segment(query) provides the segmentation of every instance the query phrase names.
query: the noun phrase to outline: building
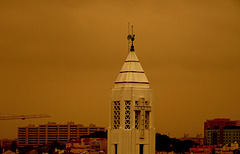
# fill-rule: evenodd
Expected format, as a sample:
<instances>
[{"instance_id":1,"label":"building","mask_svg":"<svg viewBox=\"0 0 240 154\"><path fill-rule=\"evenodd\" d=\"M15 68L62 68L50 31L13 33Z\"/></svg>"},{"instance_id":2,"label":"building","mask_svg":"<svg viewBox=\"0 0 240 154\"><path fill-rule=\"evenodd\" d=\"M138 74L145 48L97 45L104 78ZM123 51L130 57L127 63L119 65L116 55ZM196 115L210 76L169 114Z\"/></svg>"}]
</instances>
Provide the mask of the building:
<instances>
[{"instance_id":1,"label":"building","mask_svg":"<svg viewBox=\"0 0 240 154\"><path fill-rule=\"evenodd\" d=\"M199 154L207 153L205 154L210 154L215 153L215 151L216 145L205 145L203 146L199 146L191 148L190 149L190 153L198 153L196 154L200 153Z\"/></svg>"},{"instance_id":2,"label":"building","mask_svg":"<svg viewBox=\"0 0 240 154\"><path fill-rule=\"evenodd\" d=\"M155 154L155 131L153 117L153 101L152 90L149 85L149 82L140 63L138 58L135 53L133 43L135 35L129 35L128 38L130 38L132 42L132 46L120 72L115 82L114 88L111 90L110 113L109 119L108 138L108 154Z\"/></svg>"},{"instance_id":3,"label":"building","mask_svg":"<svg viewBox=\"0 0 240 154\"><path fill-rule=\"evenodd\" d=\"M239 121L230 121L230 119L216 119L212 120L208 120L205 122L204 123L204 138L205 144L209 145L213 145L224 144L232 143L236 140L239 144L240 135L239 137L240 129L239 131L240 126L239 125Z\"/></svg>"},{"instance_id":4,"label":"building","mask_svg":"<svg viewBox=\"0 0 240 154\"><path fill-rule=\"evenodd\" d=\"M222 135L221 137L223 138L223 142L221 144L219 141L220 136L220 132L219 129L209 129L205 131L206 138L205 141L206 139L206 144L211 145L225 144L234 143L236 141L238 143L240 143L240 126L225 126L223 129Z\"/></svg>"},{"instance_id":5,"label":"building","mask_svg":"<svg viewBox=\"0 0 240 154\"><path fill-rule=\"evenodd\" d=\"M40 125L37 127L33 125L31 125L24 127L19 127L18 130L18 142L17 142L19 147L31 146L36 147L40 145L45 145L53 143L55 141L59 141L57 142L63 143L73 139L78 139L83 135L89 135L92 133L99 131L105 131L107 130L103 127L97 127L97 126L92 124L91 123L89 127L86 127L80 124L74 124L73 122L69 122L66 124L58 124L54 122L49 122L48 124L44 124Z\"/></svg>"},{"instance_id":6,"label":"building","mask_svg":"<svg viewBox=\"0 0 240 154\"><path fill-rule=\"evenodd\" d=\"M0 139L0 147L3 149L10 149L11 147L11 145L12 143L17 141L17 139L10 139L4 138L6 139Z\"/></svg>"},{"instance_id":7,"label":"building","mask_svg":"<svg viewBox=\"0 0 240 154\"><path fill-rule=\"evenodd\" d=\"M222 146L217 146L215 149L215 153L224 154L222 153L227 154L233 154L235 150L239 150L239 144L236 142L230 144L226 144Z\"/></svg>"},{"instance_id":8,"label":"building","mask_svg":"<svg viewBox=\"0 0 240 154\"><path fill-rule=\"evenodd\" d=\"M103 154L107 152L107 142L106 138L83 138L79 139L73 140L67 142L66 145L66 150L67 152L79 154L80 153L89 153L87 152L96 153L101 153Z\"/></svg>"},{"instance_id":9,"label":"building","mask_svg":"<svg viewBox=\"0 0 240 154\"><path fill-rule=\"evenodd\" d=\"M218 154L232 154L238 152L239 152L239 144L236 142L234 142L234 143L222 145L209 145L199 146L191 148L190 149L190 153L197 153L201 154L205 153L209 154L213 153Z\"/></svg>"},{"instance_id":10,"label":"building","mask_svg":"<svg viewBox=\"0 0 240 154\"><path fill-rule=\"evenodd\" d=\"M156 151L155 154L175 154L175 152L171 151L172 152L160 151Z\"/></svg>"}]
</instances>

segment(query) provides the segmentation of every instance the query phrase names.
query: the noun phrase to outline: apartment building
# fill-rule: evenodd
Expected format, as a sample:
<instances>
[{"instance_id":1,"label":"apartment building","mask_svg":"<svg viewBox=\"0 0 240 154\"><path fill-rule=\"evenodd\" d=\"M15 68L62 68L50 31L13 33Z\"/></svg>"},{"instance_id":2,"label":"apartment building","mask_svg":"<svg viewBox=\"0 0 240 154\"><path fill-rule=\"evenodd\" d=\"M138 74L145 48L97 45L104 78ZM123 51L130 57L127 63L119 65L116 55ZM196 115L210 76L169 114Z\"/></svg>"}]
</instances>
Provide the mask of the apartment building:
<instances>
[{"instance_id":1,"label":"apartment building","mask_svg":"<svg viewBox=\"0 0 240 154\"><path fill-rule=\"evenodd\" d=\"M74 124L74 122L69 122L66 124L58 124L55 122L48 122L50 123L40 125L38 126L31 125L24 127L19 127L18 130L18 146L20 147L31 146L36 147L40 145L45 145L53 143L55 141L62 143L75 139L79 139L81 136L85 135L89 135L92 133L99 131L106 131L105 127L97 127L96 125L92 124L91 124L87 127L80 124Z\"/></svg>"},{"instance_id":2,"label":"apartment building","mask_svg":"<svg viewBox=\"0 0 240 154\"><path fill-rule=\"evenodd\" d=\"M216 119L212 120L209 120L204 123L204 136L205 144L210 145L228 144L231 143L235 142L240 143L240 130L239 121L230 121L230 119Z\"/></svg>"}]
</instances>

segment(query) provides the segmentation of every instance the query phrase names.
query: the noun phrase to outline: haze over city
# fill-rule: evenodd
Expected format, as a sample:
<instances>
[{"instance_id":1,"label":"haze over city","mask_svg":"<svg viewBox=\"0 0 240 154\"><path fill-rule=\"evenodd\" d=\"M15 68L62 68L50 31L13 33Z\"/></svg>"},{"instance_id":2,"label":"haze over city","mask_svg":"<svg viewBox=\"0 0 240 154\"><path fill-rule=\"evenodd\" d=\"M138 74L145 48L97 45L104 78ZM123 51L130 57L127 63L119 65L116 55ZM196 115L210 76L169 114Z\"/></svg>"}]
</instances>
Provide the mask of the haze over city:
<instances>
[{"instance_id":1,"label":"haze over city","mask_svg":"<svg viewBox=\"0 0 240 154\"><path fill-rule=\"evenodd\" d=\"M74 1L55 0L51 1L0 1L0 93L1 113L21 115L22 114L38 114L42 113L51 115L51 118L41 119L0 121L1 128L0 138L17 138L17 127L32 124L38 125L50 121L61 123L72 121L86 125L93 123L99 126L108 127L109 113L110 89L112 88L128 52L128 21L134 26L134 32L136 36L135 45L136 52L154 92L155 127L157 132L163 134L168 134L172 137L181 137L184 133L188 133L192 136L203 132L203 122L208 119L221 118L230 118L234 120L239 120L240 114L239 110L240 72L240 0L217 0L209 1L173 0L127 1L115 2L106 0L102 1Z\"/></svg>"}]
</instances>

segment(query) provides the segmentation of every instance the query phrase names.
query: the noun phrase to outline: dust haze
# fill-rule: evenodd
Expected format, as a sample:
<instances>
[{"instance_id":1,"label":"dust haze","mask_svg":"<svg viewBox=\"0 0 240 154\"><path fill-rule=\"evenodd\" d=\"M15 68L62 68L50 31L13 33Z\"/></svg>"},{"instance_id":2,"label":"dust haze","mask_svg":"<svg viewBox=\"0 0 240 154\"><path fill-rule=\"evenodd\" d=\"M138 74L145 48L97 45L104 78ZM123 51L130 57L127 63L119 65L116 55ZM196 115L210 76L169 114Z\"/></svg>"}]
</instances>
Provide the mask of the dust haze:
<instances>
[{"instance_id":1,"label":"dust haze","mask_svg":"<svg viewBox=\"0 0 240 154\"><path fill-rule=\"evenodd\" d=\"M17 138L17 127L32 124L36 125L53 121L64 123L71 121L85 125L93 124L108 127L108 122L110 91L127 55L128 44L126 39L128 31L128 22L134 25L134 31L136 36L135 45L136 52L154 91L155 126L158 133L168 134L172 137L181 137L185 133L189 133L191 137L203 132L203 122L208 119L219 118L230 118L234 120L240 120L239 104L240 80L240 2L236 0L203 0L199 1L185 0L180 1L176 0L126 1L117 2L109 1L83 1L73 0L29 1L0 1L0 93L1 113L16 114L34 114L47 113L53 117L47 119L17 120L0 121L1 129L0 138Z\"/></svg>"}]
</instances>

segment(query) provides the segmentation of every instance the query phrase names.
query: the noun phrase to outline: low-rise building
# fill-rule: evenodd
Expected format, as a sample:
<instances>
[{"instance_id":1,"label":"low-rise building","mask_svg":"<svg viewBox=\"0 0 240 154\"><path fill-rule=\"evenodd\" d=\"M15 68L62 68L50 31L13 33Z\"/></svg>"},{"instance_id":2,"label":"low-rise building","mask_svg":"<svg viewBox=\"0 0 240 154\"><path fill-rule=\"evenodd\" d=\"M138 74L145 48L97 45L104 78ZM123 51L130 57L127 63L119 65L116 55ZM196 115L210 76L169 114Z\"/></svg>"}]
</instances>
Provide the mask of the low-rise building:
<instances>
[{"instance_id":1,"label":"low-rise building","mask_svg":"<svg viewBox=\"0 0 240 154\"><path fill-rule=\"evenodd\" d=\"M236 142L232 143L223 145L225 146L220 147L216 147L215 149L215 153L224 154L233 154L234 150L238 150L239 148L239 144Z\"/></svg>"},{"instance_id":2,"label":"low-rise building","mask_svg":"<svg viewBox=\"0 0 240 154\"><path fill-rule=\"evenodd\" d=\"M216 146L217 145L205 145L203 146L199 146L191 148L190 149L190 153L195 153L199 154L202 153L200 154L205 153L210 154L214 153Z\"/></svg>"},{"instance_id":3,"label":"low-rise building","mask_svg":"<svg viewBox=\"0 0 240 154\"><path fill-rule=\"evenodd\" d=\"M66 144L66 151L76 154L83 153L106 153L107 151L107 142L106 138L80 138L82 139L71 140L73 141L68 141Z\"/></svg>"},{"instance_id":4,"label":"low-rise building","mask_svg":"<svg viewBox=\"0 0 240 154\"><path fill-rule=\"evenodd\" d=\"M237 142L233 142L235 143L226 144L222 146L223 145L209 145L199 146L192 148L190 148L190 153L196 153L203 154L201 153L213 154L211 153L220 154L233 154L235 150L236 151L239 151L239 144Z\"/></svg>"}]
</instances>

